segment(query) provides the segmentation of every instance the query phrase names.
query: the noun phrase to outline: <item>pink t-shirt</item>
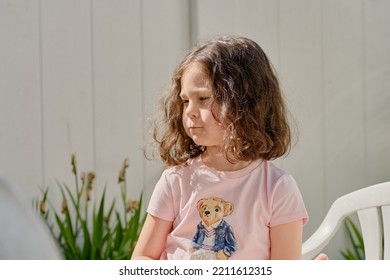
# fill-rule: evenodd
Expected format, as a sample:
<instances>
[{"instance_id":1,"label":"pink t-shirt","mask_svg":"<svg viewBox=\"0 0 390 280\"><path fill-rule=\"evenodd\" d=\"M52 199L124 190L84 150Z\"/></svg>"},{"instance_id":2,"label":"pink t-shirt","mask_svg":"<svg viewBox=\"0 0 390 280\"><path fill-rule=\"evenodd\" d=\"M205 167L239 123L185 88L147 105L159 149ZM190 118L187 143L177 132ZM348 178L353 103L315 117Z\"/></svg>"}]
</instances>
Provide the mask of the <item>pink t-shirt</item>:
<instances>
[{"instance_id":1,"label":"pink t-shirt","mask_svg":"<svg viewBox=\"0 0 390 280\"><path fill-rule=\"evenodd\" d=\"M308 218L304 203L296 183L292 176L277 167L271 162L263 160L256 160L241 170L225 172L217 171L206 166L200 156L188 161L186 165L175 166L164 171L153 192L147 211L151 215L173 222L173 230L168 236L165 250L160 259L213 259L221 249L229 259L270 259L270 252L269 228L274 226L294 221L301 220L305 224Z\"/></svg>"}]
</instances>

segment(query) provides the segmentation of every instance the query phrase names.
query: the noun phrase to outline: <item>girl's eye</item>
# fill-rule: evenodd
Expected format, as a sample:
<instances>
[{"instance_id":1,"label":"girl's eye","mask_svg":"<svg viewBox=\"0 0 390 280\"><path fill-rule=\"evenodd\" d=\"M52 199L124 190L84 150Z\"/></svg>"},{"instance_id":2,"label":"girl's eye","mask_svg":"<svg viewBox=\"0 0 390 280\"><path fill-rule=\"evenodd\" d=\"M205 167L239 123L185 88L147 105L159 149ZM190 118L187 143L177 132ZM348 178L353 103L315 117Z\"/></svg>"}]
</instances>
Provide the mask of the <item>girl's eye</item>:
<instances>
[{"instance_id":1,"label":"girl's eye","mask_svg":"<svg viewBox=\"0 0 390 280\"><path fill-rule=\"evenodd\" d=\"M208 106L211 99L211 97L201 97L200 96L199 101L202 106Z\"/></svg>"}]
</instances>

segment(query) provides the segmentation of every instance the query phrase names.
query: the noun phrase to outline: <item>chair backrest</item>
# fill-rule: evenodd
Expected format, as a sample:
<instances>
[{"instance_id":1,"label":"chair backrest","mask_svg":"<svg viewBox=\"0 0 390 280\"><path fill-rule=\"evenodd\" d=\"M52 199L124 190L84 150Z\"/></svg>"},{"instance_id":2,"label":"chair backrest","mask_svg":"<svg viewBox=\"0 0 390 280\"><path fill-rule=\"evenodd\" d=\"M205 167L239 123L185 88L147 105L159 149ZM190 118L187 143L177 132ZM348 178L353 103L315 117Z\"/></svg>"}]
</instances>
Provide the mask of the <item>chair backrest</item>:
<instances>
[{"instance_id":1,"label":"chair backrest","mask_svg":"<svg viewBox=\"0 0 390 280\"><path fill-rule=\"evenodd\" d=\"M40 259L46 260L51 259L63 259L63 256L48 228L40 217L33 212L32 201L29 201L20 187L16 184L4 176L0 175L0 259L15 260L25 259L23 260Z\"/></svg>"},{"instance_id":2,"label":"chair backrest","mask_svg":"<svg viewBox=\"0 0 390 280\"><path fill-rule=\"evenodd\" d=\"M313 234L313 235L304 242L302 248L302 255L303 259L312 259L319 254L330 241L337 231L344 219L352 214L357 213L361 229L364 242L365 256L366 259L372 259L376 260L381 259L390 259L390 181L370 186L369 186L347 194L337 199L331 206L328 212L320 226Z\"/></svg>"}]
</instances>

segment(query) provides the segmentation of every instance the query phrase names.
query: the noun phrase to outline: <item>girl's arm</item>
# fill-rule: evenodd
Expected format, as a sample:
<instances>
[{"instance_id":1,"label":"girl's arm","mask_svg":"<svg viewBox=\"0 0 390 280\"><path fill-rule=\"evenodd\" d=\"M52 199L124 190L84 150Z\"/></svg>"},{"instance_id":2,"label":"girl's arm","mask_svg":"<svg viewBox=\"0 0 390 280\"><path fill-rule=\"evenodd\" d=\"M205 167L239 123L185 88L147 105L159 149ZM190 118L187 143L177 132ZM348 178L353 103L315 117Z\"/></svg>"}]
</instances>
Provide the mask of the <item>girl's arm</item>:
<instances>
[{"instance_id":1,"label":"girl's arm","mask_svg":"<svg viewBox=\"0 0 390 280\"><path fill-rule=\"evenodd\" d=\"M302 220L296 221L271 227L270 232L270 240L271 248L270 259L299 260L302 258L302 238L303 224Z\"/></svg>"},{"instance_id":2,"label":"girl's arm","mask_svg":"<svg viewBox=\"0 0 390 280\"><path fill-rule=\"evenodd\" d=\"M132 259L159 259L164 249L166 242L167 236L172 229L172 222L167 221L148 214L138 240L135 248L132 255Z\"/></svg>"}]
</instances>

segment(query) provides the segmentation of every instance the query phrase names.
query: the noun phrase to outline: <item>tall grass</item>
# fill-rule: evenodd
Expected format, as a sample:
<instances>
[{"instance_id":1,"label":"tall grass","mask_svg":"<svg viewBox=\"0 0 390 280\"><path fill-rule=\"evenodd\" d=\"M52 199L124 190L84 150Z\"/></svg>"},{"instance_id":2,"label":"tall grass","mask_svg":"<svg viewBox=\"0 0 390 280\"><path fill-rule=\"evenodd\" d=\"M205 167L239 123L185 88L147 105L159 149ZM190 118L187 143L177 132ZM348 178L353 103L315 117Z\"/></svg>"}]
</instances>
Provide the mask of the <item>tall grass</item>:
<instances>
[{"instance_id":1,"label":"tall grass","mask_svg":"<svg viewBox=\"0 0 390 280\"><path fill-rule=\"evenodd\" d=\"M66 259L73 260L107 260L130 259L135 245L146 215L141 213L142 203L142 192L138 200L128 199L127 194L126 169L128 168L128 162L125 158L118 177L118 183L121 191L120 204L117 206L115 199L106 206L106 187L97 201L92 201L91 196L95 174L91 172L78 174L76 156L72 155L71 165L73 174L75 179L75 187L71 189L67 184L57 182L58 187L62 197L61 211L56 210L56 207L49 201L49 187L42 191L42 196L39 201L39 212L46 222L52 234L57 241Z\"/></svg>"}]
</instances>

